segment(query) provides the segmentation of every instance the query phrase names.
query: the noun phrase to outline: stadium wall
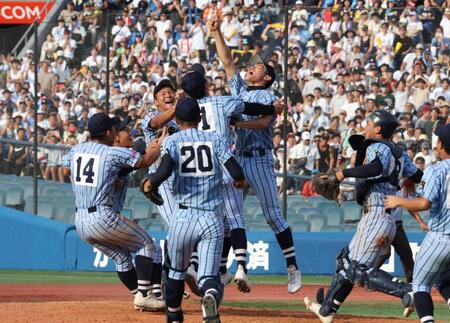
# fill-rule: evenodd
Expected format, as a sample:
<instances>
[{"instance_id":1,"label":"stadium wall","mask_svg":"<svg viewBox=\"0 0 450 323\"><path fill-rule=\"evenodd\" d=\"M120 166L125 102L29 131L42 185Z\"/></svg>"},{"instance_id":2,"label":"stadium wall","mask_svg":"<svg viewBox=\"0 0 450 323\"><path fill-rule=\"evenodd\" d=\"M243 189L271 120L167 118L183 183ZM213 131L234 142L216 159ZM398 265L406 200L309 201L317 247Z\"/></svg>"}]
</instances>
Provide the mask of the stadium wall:
<instances>
[{"instance_id":1,"label":"stadium wall","mask_svg":"<svg viewBox=\"0 0 450 323\"><path fill-rule=\"evenodd\" d=\"M74 226L32 215L12 209L0 207L0 269L60 270L69 271L115 271L114 263L97 250L84 242L78 236ZM294 233L294 238L299 265L303 274L333 274L335 269L334 258L343 247L349 242L354 233L349 232L323 233L317 232ZM285 263L280 249L272 232L248 232L249 272L255 274L284 274L286 270ZM403 275L401 264L397 256L391 255L389 261L384 265L384 269L397 275ZM417 252L424 235L421 233L413 233L408 235L414 256ZM166 232L151 232L153 237L163 245ZM228 266L234 271L235 263L231 251Z\"/></svg>"}]
</instances>

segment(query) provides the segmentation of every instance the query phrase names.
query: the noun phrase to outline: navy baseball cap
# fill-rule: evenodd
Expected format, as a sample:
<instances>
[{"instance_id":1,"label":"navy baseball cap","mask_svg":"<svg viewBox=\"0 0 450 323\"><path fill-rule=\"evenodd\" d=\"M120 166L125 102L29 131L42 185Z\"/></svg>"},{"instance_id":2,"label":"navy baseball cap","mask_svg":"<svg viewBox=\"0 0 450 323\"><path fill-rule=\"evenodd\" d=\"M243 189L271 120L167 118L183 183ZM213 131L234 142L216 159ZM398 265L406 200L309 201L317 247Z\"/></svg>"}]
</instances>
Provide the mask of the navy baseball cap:
<instances>
[{"instance_id":1,"label":"navy baseball cap","mask_svg":"<svg viewBox=\"0 0 450 323\"><path fill-rule=\"evenodd\" d=\"M201 116L200 112L200 108L196 99L189 97L183 97L177 102L175 112L175 116L179 119L183 121L190 122L199 121Z\"/></svg>"},{"instance_id":2,"label":"navy baseball cap","mask_svg":"<svg viewBox=\"0 0 450 323\"><path fill-rule=\"evenodd\" d=\"M120 119L118 118L111 118L105 113L101 112L93 115L88 121L88 129L91 135L99 135L109 130L114 126L115 126L120 123Z\"/></svg>"},{"instance_id":3,"label":"navy baseball cap","mask_svg":"<svg viewBox=\"0 0 450 323\"><path fill-rule=\"evenodd\" d=\"M191 97L195 99L200 99L205 96L205 90L206 80L203 74L196 70L192 70L185 74L182 79L181 86L184 91Z\"/></svg>"},{"instance_id":4,"label":"navy baseball cap","mask_svg":"<svg viewBox=\"0 0 450 323\"><path fill-rule=\"evenodd\" d=\"M117 132L124 130L127 126L131 120L131 117L128 115L122 120L121 121L119 117L115 117L112 119L116 121L113 122L118 122L115 126Z\"/></svg>"},{"instance_id":5,"label":"navy baseball cap","mask_svg":"<svg viewBox=\"0 0 450 323\"><path fill-rule=\"evenodd\" d=\"M193 64L191 70L198 73L199 74L203 76L205 76L206 72L202 64L198 63L194 63L196 64Z\"/></svg>"},{"instance_id":6,"label":"navy baseball cap","mask_svg":"<svg viewBox=\"0 0 450 323\"><path fill-rule=\"evenodd\" d=\"M435 133L438 137L445 147L450 147L450 123L447 123L449 124L439 126L436 128Z\"/></svg>"},{"instance_id":7,"label":"navy baseball cap","mask_svg":"<svg viewBox=\"0 0 450 323\"><path fill-rule=\"evenodd\" d=\"M175 91L175 88L171 81L168 79L162 79L155 87L153 93L153 97L156 98L157 93L163 89L163 88L168 87Z\"/></svg>"}]
</instances>

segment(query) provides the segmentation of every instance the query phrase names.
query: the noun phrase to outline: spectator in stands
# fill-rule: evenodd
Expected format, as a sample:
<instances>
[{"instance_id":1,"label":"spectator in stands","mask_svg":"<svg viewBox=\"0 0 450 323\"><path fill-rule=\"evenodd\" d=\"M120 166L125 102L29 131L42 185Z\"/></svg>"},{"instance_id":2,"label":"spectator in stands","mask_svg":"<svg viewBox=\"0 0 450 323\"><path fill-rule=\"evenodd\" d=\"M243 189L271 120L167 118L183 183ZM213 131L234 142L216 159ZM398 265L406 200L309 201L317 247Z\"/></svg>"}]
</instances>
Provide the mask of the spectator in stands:
<instances>
[{"instance_id":1,"label":"spectator in stands","mask_svg":"<svg viewBox=\"0 0 450 323\"><path fill-rule=\"evenodd\" d=\"M24 146L18 145L10 145L9 148L8 158L9 168L9 173L14 174L18 176L22 174L25 169L28 160L29 154L29 148ZM22 141L26 141L26 129L22 128L17 128L17 140Z\"/></svg>"}]
</instances>

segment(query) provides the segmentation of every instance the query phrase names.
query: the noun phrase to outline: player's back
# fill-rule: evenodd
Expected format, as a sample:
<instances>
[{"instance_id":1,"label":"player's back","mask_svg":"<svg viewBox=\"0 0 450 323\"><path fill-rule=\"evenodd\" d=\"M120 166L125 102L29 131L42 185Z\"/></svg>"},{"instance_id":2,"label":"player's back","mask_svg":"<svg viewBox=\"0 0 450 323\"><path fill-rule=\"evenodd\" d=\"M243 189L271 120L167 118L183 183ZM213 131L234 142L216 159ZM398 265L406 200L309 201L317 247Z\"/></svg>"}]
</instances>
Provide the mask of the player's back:
<instances>
[{"instance_id":1,"label":"player's back","mask_svg":"<svg viewBox=\"0 0 450 323\"><path fill-rule=\"evenodd\" d=\"M139 154L134 151L118 147L112 147L96 142L87 142L74 146L64 158L64 166L70 168L73 189L75 196L75 206L78 208L89 208L95 206L113 206L114 188L114 184L119 171L123 167L132 167L139 157Z\"/></svg>"},{"instance_id":2,"label":"player's back","mask_svg":"<svg viewBox=\"0 0 450 323\"><path fill-rule=\"evenodd\" d=\"M221 165L231 156L226 147L223 139L214 133L209 133L196 129L191 128L181 131L166 138L164 142L164 149L170 156L175 163L173 188L176 202L185 206L205 210L216 210L221 203L222 183L222 172Z\"/></svg>"},{"instance_id":3,"label":"player's back","mask_svg":"<svg viewBox=\"0 0 450 323\"><path fill-rule=\"evenodd\" d=\"M428 167L425 171L423 179L427 187L424 191L424 195L428 195L431 191L436 198L432 201L432 205L430 209L430 218L428 224L430 231L439 233L450 234L450 188L449 190L450 182L450 158Z\"/></svg>"},{"instance_id":4,"label":"player's back","mask_svg":"<svg viewBox=\"0 0 450 323\"><path fill-rule=\"evenodd\" d=\"M202 119L199 125L199 129L208 132L215 132L225 140L227 145L231 145L233 134L229 124L230 124L231 117L238 115L244 111L244 103L239 97L233 96L207 96L197 100L201 110Z\"/></svg>"}]
</instances>

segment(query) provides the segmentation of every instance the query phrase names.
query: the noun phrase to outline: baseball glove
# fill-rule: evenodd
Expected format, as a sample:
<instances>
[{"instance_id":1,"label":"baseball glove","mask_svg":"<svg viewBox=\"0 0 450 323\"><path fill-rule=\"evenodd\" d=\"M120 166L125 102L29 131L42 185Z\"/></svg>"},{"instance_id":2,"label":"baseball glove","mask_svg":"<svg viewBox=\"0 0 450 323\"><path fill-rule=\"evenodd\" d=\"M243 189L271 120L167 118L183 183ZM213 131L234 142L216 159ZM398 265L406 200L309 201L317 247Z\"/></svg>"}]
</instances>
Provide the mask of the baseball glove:
<instances>
[{"instance_id":1,"label":"baseball glove","mask_svg":"<svg viewBox=\"0 0 450 323\"><path fill-rule=\"evenodd\" d=\"M155 187L150 191L146 192L144 190L144 184L149 180L148 178L144 178L141 182L140 187L141 192L145 195L144 196L157 205L163 205L164 201L161 195L159 194L158 189L159 188Z\"/></svg>"},{"instance_id":2,"label":"baseball glove","mask_svg":"<svg viewBox=\"0 0 450 323\"><path fill-rule=\"evenodd\" d=\"M313 176L312 180L312 184L311 186L313 191L321 195L330 200L337 201L339 193L339 182L334 174L329 174L321 173Z\"/></svg>"}]
</instances>

